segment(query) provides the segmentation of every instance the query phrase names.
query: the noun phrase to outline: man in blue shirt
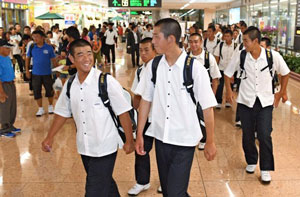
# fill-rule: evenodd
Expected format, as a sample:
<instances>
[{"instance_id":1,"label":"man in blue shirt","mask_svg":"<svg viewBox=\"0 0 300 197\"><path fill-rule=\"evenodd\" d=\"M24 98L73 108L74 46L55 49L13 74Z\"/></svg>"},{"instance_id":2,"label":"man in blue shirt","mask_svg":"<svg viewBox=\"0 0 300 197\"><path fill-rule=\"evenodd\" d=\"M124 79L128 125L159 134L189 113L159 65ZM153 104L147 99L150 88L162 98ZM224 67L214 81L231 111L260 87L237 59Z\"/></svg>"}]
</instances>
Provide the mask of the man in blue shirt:
<instances>
[{"instance_id":1,"label":"man in blue shirt","mask_svg":"<svg viewBox=\"0 0 300 197\"><path fill-rule=\"evenodd\" d=\"M29 79L30 77L29 69L30 59L33 58L32 79L33 90L34 94L34 98L37 102L39 109L35 116L40 117L45 113L42 104L42 94L41 96L42 84L46 91L45 97L48 97L49 104L48 109L48 114L53 114L53 105L52 107L54 91L52 86L53 84L53 80L51 74L51 61L54 67L57 65L53 47L45 43L45 38L46 36L44 32L40 30L35 30L32 34L33 39L35 43L32 47L28 50L26 60L26 75Z\"/></svg>"},{"instance_id":2,"label":"man in blue shirt","mask_svg":"<svg viewBox=\"0 0 300 197\"><path fill-rule=\"evenodd\" d=\"M13 126L16 118L16 90L14 82L15 76L11 60L10 61L9 55L11 51L11 47L14 45L9 44L6 40L0 39L0 122L1 126L0 133L1 136L11 137L15 137L15 133L21 131L21 129L18 129Z\"/></svg>"}]
</instances>

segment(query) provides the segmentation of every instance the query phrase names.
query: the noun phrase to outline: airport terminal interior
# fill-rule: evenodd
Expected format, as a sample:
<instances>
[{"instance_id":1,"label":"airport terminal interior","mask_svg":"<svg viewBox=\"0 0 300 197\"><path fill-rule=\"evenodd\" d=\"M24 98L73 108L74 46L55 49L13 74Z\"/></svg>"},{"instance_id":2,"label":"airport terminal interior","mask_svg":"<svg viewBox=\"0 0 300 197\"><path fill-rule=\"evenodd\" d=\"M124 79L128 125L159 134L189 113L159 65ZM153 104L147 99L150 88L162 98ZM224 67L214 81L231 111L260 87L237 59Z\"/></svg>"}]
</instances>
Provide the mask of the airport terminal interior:
<instances>
[{"instance_id":1,"label":"airport terminal interior","mask_svg":"<svg viewBox=\"0 0 300 197\"><path fill-rule=\"evenodd\" d=\"M263 35L271 39L271 48L280 52L287 64L290 70L287 92L288 100L284 103L280 102L278 108L274 108L272 115L273 122L271 135L273 144L275 171L271 171L272 181L268 184L262 183L259 166L254 173L250 174L245 171L247 165L242 144L242 128L236 126L237 92L234 92L234 101L231 107L225 107L226 89L223 93L223 102L220 109L213 108L215 126L214 137L217 152L213 161L207 161L204 155L204 151L195 146L187 193L193 197L295 197L300 196L300 151L299 146L300 132L300 0L245 0L214 0L210 1L196 0L158 0L154 1L112 0L47 0L43 1L23 0L0 0L0 26L4 32L14 31L15 23L20 25L22 35L25 25L33 31L39 26L46 31L51 31L52 26L59 25L59 31L75 25L81 34L84 27L90 31L92 25L98 29L98 24L113 23L115 31L120 31L116 25L121 24L124 34L117 36L118 44L115 48L116 60L114 64L108 63L103 55L101 62L97 61L95 68L111 74L123 87L128 90L133 98L132 85L138 66L133 66L131 55L127 53L128 45L128 40L125 36L125 29L132 23L142 28L141 33L146 30L146 24L154 25L157 20L170 17L178 21L182 29L182 38L185 39L185 34L189 35L189 30L195 23L203 35L210 25L219 24L223 26L238 24L243 21L250 26L258 27ZM42 143L46 136L54 119L55 114L47 114L48 104L44 87L42 91L44 108L46 113L39 117L35 116L38 108L30 90L25 72L25 58L23 61L24 73L21 72L19 62L15 60L13 55L11 59L14 64L17 101L17 112L14 126L22 130L13 134L13 136L2 133L0 139L0 197L76 197L85 196L86 172L76 145L76 127L73 119L69 118L56 136L50 152L43 152ZM135 153L127 154L119 148L113 172L113 177L117 184L121 196L129 196L128 191L136 184L135 169ZM163 196L158 190L160 183L155 152L155 146L150 153L150 187L141 192L137 196ZM36 17L48 12L57 13L61 18L57 18L41 20ZM54 99L54 109L58 98L56 93ZM255 144L259 150L259 142L256 138ZM58 45L56 55L60 57ZM60 88L54 87L55 92Z\"/></svg>"}]
</instances>

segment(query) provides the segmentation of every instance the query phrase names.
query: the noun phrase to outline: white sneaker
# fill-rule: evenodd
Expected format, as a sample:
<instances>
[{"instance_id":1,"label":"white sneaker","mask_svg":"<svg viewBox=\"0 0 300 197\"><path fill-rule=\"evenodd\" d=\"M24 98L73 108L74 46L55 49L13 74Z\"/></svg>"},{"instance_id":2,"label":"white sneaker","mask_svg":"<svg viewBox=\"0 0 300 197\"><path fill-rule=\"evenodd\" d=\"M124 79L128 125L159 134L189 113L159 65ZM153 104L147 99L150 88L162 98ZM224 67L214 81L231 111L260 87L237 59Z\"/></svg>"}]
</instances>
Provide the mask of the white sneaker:
<instances>
[{"instance_id":1,"label":"white sneaker","mask_svg":"<svg viewBox=\"0 0 300 197\"><path fill-rule=\"evenodd\" d=\"M158 193L162 193L162 189L161 185L160 185L157 190Z\"/></svg>"},{"instance_id":2,"label":"white sneaker","mask_svg":"<svg viewBox=\"0 0 300 197\"><path fill-rule=\"evenodd\" d=\"M225 105L226 108L231 108L232 106L230 103L226 102Z\"/></svg>"},{"instance_id":3,"label":"white sneaker","mask_svg":"<svg viewBox=\"0 0 300 197\"><path fill-rule=\"evenodd\" d=\"M39 108L38 112L36 114L37 117L40 117L41 116L45 113L43 108Z\"/></svg>"},{"instance_id":4,"label":"white sneaker","mask_svg":"<svg viewBox=\"0 0 300 197\"><path fill-rule=\"evenodd\" d=\"M254 165L247 165L246 170L246 172L250 174L254 173L254 172L256 168L256 164Z\"/></svg>"},{"instance_id":5,"label":"white sneaker","mask_svg":"<svg viewBox=\"0 0 300 197\"><path fill-rule=\"evenodd\" d=\"M204 143L200 142L198 146L199 151L200 150L204 150L205 146L206 143Z\"/></svg>"},{"instance_id":6,"label":"white sneaker","mask_svg":"<svg viewBox=\"0 0 300 197\"><path fill-rule=\"evenodd\" d=\"M261 171L261 181L265 183L270 183L271 181L271 176L269 171Z\"/></svg>"},{"instance_id":7,"label":"white sneaker","mask_svg":"<svg viewBox=\"0 0 300 197\"><path fill-rule=\"evenodd\" d=\"M241 127L241 121L237 121L236 123L235 121L235 126L237 127Z\"/></svg>"},{"instance_id":8,"label":"white sneaker","mask_svg":"<svg viewBox=\"0 0 300 197\"><path fill-rule=\"evenodd\" d=\"M223 105L218 103L216 107L216 109L221 109L222 106Z\"/></svg>"},{"instance_id":9,"label":"white sneaker","mask_svg":"<svg viewBox=\"0 0 300 197\"><path fill-rule=\"evenodd\" d=\"M141 192L146 190L150 188L150 183L149 183L145 185L136 184L128 191L128 195L137 195Z\"/></svg>"},{"instance_id":10,"label":"white sneaker","mask_svg":"<svg viewBox=\"0 0 300 197\"><path fill-rule=\"evenodd\" d=\"M53 105L49 105L48 108L48 112L49 114L53 114L54 112Z\"/></svg>"}]
</instances>

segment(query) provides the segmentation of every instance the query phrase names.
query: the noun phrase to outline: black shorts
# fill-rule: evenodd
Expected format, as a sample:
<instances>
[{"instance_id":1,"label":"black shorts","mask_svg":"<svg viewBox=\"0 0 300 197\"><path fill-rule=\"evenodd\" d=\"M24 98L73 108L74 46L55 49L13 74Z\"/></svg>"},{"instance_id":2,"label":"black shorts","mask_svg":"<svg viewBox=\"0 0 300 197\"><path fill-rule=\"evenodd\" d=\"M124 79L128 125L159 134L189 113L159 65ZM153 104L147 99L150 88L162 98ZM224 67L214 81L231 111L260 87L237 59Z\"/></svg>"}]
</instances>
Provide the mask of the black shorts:
<instances>
[{"instance_id":1,"label":"black shorts","mask_svg":"<svg viewBox=\"0 0 300 197\"><path fill-rule=\"evenodd\" d=\"M51 75L32 75L32 83L34 95L34 99L36 100L42 98L41 92L42 90L42 85L43 85L46 91L45 96L48 97L53 97L54 93L53 87L53 83L54 83Z\"/></svg>"}]
</instances>

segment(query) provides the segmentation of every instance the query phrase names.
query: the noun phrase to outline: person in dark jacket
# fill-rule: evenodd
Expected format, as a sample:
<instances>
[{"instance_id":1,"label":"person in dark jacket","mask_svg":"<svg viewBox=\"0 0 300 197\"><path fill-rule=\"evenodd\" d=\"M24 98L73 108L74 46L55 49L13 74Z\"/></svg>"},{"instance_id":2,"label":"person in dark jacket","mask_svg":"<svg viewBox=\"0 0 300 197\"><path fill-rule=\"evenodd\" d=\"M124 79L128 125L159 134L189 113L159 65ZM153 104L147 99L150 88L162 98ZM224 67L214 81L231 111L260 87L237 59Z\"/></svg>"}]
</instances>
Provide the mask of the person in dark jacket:
<instances>
[{"instance_id":1,"label":"person in dark jacket","mask_svg":"<svg viewBox=\"0 0 300 197\"><path fill-rule=\"evenodd\" d=\"M132 25L132 31L128 33L127 48L130 49L131 53L132 63L133 67L137 66L135 65L139 66L139 58L140 58L139 54L139 50L140 36L138 32L138 27L136 25Z\"/></svg>"}]
</instances>

